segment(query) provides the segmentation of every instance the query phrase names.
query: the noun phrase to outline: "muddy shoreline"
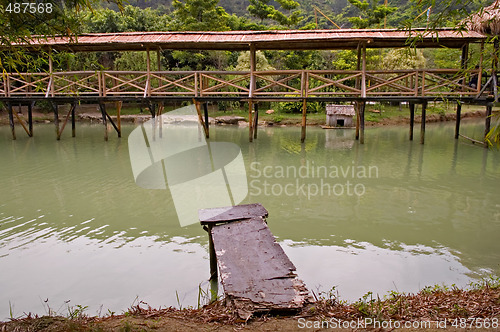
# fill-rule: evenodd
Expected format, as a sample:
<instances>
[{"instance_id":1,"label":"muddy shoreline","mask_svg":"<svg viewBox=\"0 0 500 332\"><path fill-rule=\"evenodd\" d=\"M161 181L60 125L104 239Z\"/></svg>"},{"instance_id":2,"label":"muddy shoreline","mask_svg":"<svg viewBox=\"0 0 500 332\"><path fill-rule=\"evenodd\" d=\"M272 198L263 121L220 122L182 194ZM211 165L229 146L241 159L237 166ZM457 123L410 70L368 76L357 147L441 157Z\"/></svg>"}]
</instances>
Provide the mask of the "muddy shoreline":
<instances>
[{"instance_id":1,"label":"muddy shoreline","mask_svg":"<svg viewBox=\"0 0 500 332\"><path fill-rule=\"evenodd\" d=\"M371 121L365 120L366 127L376 127L400 125L406 125L410 123L409 113L408 116L401 116L389 118L381 118L376 121ZM102 123L102 115L97 110L88 107L76 112L76 121L82 123ZM243 118L239 116L229 116L210 118L210 124L214 125L237 125L244 126L248 125L247 121ZM264 126L268 127L275 126L288 127L301 126L301 118L285 118L278 122L268 121L259 121L259 126ZM147 113L142 114L126 115L121 115L120 119L122 123L133 123L137 124L142 123L151 119L151 115ZM456 121L456 113L448 113L444 114L428 114L426 117L426 123L431 123L451 121ZM54 113L46 113L35 110L33 112L33 123L54 123ZM461 119L471 118L485 118L486 114L486 110L477 110L473 111L462 112ZM9 118L7 112L4 110L0 112L0 125L9 125ZM325 125L326 120L308 119L307 126L320 126ZM59 113L59 123L63 122L66 116L67 110L61 109ZM22 109L22 118L26 123L28 118L26 109ZM421 123L421 115L415 115L415 123ZM15 124L19 126L19 121L14 117ZM116 121L117 117L112 114L111 118Z\"/></svg>"},{"instance_id":2,"label":"muddy shoreline","mask_svg":"<svg viewBox=\"0 0 500 332\"><path fill-rule=\"evenodd\" d=\"M424 289L416 294L404 294L393 292L381 299L376 295L366 296L354 303L345 303L332 294L314 294L317 300L292 316L268 315L253 317L246 321L240 319L221 300L197 309L178 309L172 308L154 309L141 302L120 315L112 313L104 317L91 317L82 312L75 312L69 317L54 315L39 317L28 314L20 318L13 318L8 321L0 323L0 332L29 331L215 331L301 331L338 330L348 331L359 330L390 331L402 326L404 330L421 331L458 330L480 329L484 331L499 331L500 315L500 290L497 283L467 290L435 287Z\"/></svg>"}]
</instances>

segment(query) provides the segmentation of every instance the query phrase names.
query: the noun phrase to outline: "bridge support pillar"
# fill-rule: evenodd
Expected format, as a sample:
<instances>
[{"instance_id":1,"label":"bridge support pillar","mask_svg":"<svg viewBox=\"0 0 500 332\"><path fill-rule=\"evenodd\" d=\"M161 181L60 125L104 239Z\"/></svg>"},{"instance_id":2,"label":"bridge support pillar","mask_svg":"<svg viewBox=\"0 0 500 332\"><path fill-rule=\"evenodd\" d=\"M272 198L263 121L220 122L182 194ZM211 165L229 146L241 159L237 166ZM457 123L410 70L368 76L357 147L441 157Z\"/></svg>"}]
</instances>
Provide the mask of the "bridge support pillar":
<instances>
[{"instance_id":1,"label":"bridge support pillar","mask_svg":"<svg viewBox=\"0 0 500 332\"><path fill-rule=\"evenodd\" d=\"M15 129L14 119L12 105L10 102L7 102L7 105L9 117L9 124L11 129L12 137L13 140L16 140L16 136Z\"/></svg>"},{"instance_id":2,"label":"bridge support pillar","mask_svg":"<svg viewBox=\"0 0 500 332\"><path fill-rule=\"evenodd\" d=\"M461 116L461 109L462 107L461 102L457 102L456 117L455 135L455 139L458 139L459 137L460 128Z\"/></svg>"},{"instance_id":3,"label":"bridge support pillar","mask_svg":"<svg viewBox=\"0 0 500 332\"><path fill-rule=\"evenodd\" d=\"M307 108L307 100L305 99L303 99L302 118L301 127L302 125L301 136L301 142L302 144L305 140L306 136L306 126Z\"/></svg>"},{"instance_id":4,"label":"bridge support pillar","mask_svg":"<svg viewBox=\"0 0 500 332\"><path fill-rule=\"evenodd\" d=\"M425 138L425 129L426 115L427 101L424 101L422 104L422 109L421 124L420 143L423 144L424 144Z\"/></svg>"},{"instance_id":5,"label":"bridge support pillar","mask_svg":"<svg viewBox=\"0 0 500 332\"><path fill-rule=\"evenodd\" d=\"M254 139L257 139L257 135L258 121L259 112L258 107L258 103L255 103L254 106Z\"/></svg>"},{"instance_id":6,"label":"bridge support pillar","mask_svg":"<svg viewBox=\"0 0 500 332\"><path fill-rule=\"evenodd\" d=\"M360 144L364 144L364 140L365 134L364 136L365 122L365 117L364 115L365 111L365 107L366 103L364 101L360 103L359 108L359 119L360 117L359 126L359 138Z\"/></svg>"},{"instance_id":7,"label":"bridge support pillar","mask_svg":"<svg viewBox=\"0 0 500 332\"><path fill-rule=\"evenodd\" d=\"M484 141L486 141L486 137L490 130L491 124L492 106L492 105L490 102L486 107L486 113L485 126L484 137ZM485 147L488 147L488 144L485 144Z\"/></svg>"},{"instance_id":8,"label":"bridge support pillar","mask_svg":"<svg viewBox=\"0 0 500 332\"><path fill-rule=\"evenodd\" d=\"M34 101L30 101L28 105L28 124L29 134L28 132L29 137L33 137L33 121L32 110L35 103Z\"/></svg>"},{"instance_id":9,"label":"bridge support pillar","mask_svg":"<svg viewBox=\"0 0 500 332\"><path fill-rule=\"evenodd\" d=\"M249 107L248 119L249 133L249 142L253 142L253 120L252 111L253 101L251 100L250 99L248 103Z\"/></svg>"},{"instance_id":10,"label":"bridge support pillar","mask_svg":"<svg viewBox=\"0 0 500 332\"><path fill-rule=\"evenodd\" d=\"M103 102L99 102L99 107L101 111L102 117L102 119L104 126L105 131L104 136L105 141L108 141L108 134L107 121L106 114L107 116L105 104Z\"/></svg>"},{"instance_id":11,"label":"bridge support pillar","mask_svg":"<svg viewBox=\"0 0 500 332\"><path fill-rule=\"evenodd\" d=\"M409 105L410 111L410 123L409 136L409 140L412 141L413 139L414 121L415 109L415 105L414 103L410 103Z\"/></svg>"}]
</instances>

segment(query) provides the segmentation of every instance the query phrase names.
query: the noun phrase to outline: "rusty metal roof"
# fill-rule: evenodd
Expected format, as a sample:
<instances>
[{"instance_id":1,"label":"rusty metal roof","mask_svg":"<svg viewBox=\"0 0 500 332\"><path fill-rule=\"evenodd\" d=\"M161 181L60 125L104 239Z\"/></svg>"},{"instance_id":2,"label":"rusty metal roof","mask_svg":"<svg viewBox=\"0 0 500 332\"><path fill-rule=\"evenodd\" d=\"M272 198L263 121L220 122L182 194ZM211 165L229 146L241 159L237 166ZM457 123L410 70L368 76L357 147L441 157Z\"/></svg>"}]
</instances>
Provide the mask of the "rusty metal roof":
<instances>
[{"instance_id":1,"label":"rusty metal roof","mask_svg":"<svg viewBox=\"0 0 500 332\"><path fill-rule=\"evenodd\" d=\"M67 50L75 52L96 51L133 51L151 49L235 50L248 50L250 44L254 44L257 49L293 50L324 49L355 49L360 42L366 42L368 48L393 48L409 46L409 31L385 29L376 30L356 29L341 29L339 30L277 30L255 31L214 31L194 32L190 31L172 32L136 32L83 34L72 40L67 37L59 37L34 40L26 47L33 48L38 46L60 50ZM443 47L458 48L467 43L479 42L487 38L483 35L474 31L460 32L449 29L442 29L435 31L416 30L412 31L411 36L418 36L417 47Z\"/></svg>"}]
</instances>

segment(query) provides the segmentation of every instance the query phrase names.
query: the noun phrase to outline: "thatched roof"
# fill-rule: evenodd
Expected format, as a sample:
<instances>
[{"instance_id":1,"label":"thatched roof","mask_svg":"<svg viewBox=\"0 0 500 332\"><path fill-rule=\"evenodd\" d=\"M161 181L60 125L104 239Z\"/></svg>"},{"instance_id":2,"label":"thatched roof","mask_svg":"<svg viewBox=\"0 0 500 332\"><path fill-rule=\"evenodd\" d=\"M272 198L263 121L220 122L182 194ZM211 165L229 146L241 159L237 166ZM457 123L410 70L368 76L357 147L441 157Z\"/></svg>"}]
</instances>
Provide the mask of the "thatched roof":
<instances>
[{"instance_id":1,"label":"thatched roof","mask_svg":"<svg viewBox=\"0 0 500 332\"><path fill-rule=\"evenodd\" d=\"M487 7L483 8L477 13L472 15L464 22L469 30L472 30L483 34L494 35L500 35L500 0L496 0L493 4Z\"/></svg>"}]
</instances>

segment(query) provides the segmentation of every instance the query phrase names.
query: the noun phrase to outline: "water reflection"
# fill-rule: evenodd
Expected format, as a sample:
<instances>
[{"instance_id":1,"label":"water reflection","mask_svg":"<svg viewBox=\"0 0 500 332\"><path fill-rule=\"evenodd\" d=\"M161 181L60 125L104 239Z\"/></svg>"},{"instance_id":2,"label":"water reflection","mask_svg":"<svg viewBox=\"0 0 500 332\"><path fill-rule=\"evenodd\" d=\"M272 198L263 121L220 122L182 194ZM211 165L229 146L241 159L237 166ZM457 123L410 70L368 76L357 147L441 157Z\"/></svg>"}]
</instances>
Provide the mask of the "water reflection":
<instances>
[{"instance_id":1,"label":"water reflection","mask_svg":"<svg viewBox=\"0 0 500 332\"><path fill-rule=\"evenodd\" d=\"M343 176L298 177L303 185L321 185L321 180L330 184L362 184L366 191L361 195L304 195L300 193L275 195L252 191L244 203L260 202L270 211L269 225L298 269L299 275L312 290L321 287L324 291L337 284L343 299L354 299L369 290L383 293L388 290L415 291L426 285L440 283L464 285L472 278L487 274L500 275L500 244L497 239L500 232L500 206L498 202L500 174L500 154L453 138L453 124L447 125L430 125L426 133L426 145L407 141L407 128L385 127L366 130L366 145L358 145L351 130L327 130L308 128L306 144L300 144L300 130L296 128L262 128L256 141L249 145L247 130L229 127L211 127L211 140L234 142L241 147L248 174L277 188L296 183L297 176L257 176L251 165L300 168L309 165L345 170L352 166L377 167L377 177ZM0 319L9 316L9 300L18 314L29 311L44 313L44 299L49 298L52 309L66 308L65 302L91 306L93 314L102 308L120 312L130 306L136 296L154 306L177 305L176 290L183 305L196 305L198 285L208 280L207 234L197 225L180 228L169 192L140 189L135 185L129 161L127 141L110 136L109 142L103 142L101 126L79 125L75 140L68 135L56 142L52 126L37 126L34 138L21 137L11 142L9 128L0 127L0 149L2 171L0 183ZM461 132L474 138L482 134L481 126L464 122ZM123 138L127 136L134 126L123 126Z\"/></svg>"}]
</instances>

